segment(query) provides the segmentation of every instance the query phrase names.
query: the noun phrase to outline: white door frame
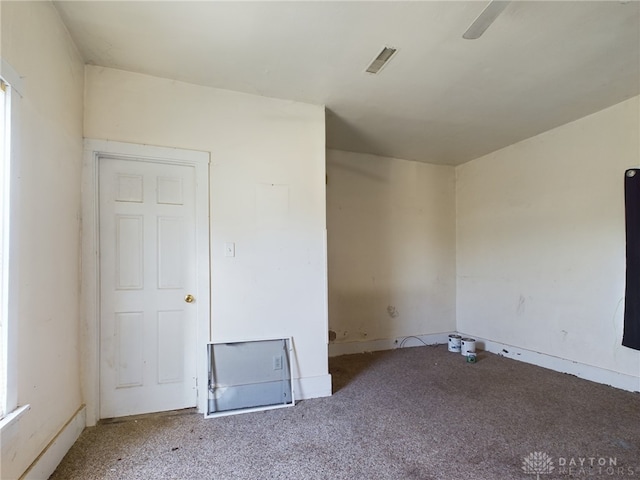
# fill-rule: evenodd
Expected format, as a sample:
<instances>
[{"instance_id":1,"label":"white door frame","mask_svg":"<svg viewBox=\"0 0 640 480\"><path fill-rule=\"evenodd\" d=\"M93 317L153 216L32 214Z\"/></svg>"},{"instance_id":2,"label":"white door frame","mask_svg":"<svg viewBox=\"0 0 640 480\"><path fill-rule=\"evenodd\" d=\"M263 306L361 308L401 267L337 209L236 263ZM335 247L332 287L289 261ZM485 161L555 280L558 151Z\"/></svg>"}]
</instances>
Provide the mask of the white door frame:
<instances>
[{"instance_id":1,"label":"white door frame","mask_svg":"<svg viewBox=\"0 0 640 480\"><path fill-rule=\"evenodd\" d=\"M83 315L80 331L81 386L86 408L86 424L91 427L99 420L100 404L100 354L99 321L100 317L99 252L99 200L98 196L99 158L104 157L193 166L195 170L196 230L196 242L197 274L196 285L197 313L197 365L197 406L199 412L206 413L207 387L206 345L210 340L210 267L209 225L209 174L210 154L205 152L91 139L84 139L84 148L82 182L82 257L81 311Z\"/></svg>"}]
</instances>

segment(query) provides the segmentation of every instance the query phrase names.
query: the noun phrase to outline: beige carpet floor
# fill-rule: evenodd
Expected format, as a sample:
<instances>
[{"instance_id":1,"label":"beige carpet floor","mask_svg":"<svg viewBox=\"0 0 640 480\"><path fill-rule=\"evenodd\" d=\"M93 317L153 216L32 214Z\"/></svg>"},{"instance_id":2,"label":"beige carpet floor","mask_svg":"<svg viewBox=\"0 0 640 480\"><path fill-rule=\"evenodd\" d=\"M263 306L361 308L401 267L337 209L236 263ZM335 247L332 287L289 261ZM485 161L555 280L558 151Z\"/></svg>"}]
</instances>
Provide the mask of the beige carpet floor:
<instances>
[{"instance_id":1,"label":"beige carpet floor","mask_svg":"<svg viewBox=\"0 0 640 480\"><path fill-rule=\"evenodd\" d=\"M410 348L333 358L329 361L335 389L332 397L302 401L296 407L206 420L199 414L181 412L106 423L86 429L55 472L51 479L295 479L456 479L626 479L640 478L640 394L623 391L483 352L477 364L465 364L463 356L448 352L446 346Z\"/></svg>"}]
</instances>

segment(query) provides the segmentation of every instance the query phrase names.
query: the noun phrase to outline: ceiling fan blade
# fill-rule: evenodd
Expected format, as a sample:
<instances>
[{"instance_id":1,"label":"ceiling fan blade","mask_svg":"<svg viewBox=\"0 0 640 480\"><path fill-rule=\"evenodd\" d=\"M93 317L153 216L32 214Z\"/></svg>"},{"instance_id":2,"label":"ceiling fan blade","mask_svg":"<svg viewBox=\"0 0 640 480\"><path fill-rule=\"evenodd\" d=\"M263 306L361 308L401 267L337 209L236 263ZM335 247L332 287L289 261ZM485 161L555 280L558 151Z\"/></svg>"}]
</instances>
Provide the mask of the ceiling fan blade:
<instances>
[{"instance_id":1,"label":"ceiling fan blade","mask_svg":"<svg viewBox=\"0 0 640 480\"><path fill-rule=\"evenodd\" d=\"M485 8L470 26L463 35L463 39L478 39L485 31L496 19L500 14L508 5L511 1L501 0L492 0Z\"/></svg>"}]
</instances>

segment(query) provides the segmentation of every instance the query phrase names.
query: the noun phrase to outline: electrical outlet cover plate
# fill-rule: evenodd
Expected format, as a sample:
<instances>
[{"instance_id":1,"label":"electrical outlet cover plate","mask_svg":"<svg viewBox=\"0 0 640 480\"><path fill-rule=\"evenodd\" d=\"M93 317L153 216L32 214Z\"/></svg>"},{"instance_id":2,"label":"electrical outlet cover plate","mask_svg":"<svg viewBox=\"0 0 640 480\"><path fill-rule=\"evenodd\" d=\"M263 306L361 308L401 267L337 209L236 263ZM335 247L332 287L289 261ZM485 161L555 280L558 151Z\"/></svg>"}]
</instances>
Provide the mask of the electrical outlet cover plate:
<instances>
[{"instance_id":1,"label":"electrical outlet cover plate","mask_svg":"<svg viewBox=\"0 0 640 480\"><path fill-rule=\"evenodd\" d=\"M276 370L281 370L282 368L282 355L277 355L273 357L273 369Z\"/></svg>"}]
</instances>

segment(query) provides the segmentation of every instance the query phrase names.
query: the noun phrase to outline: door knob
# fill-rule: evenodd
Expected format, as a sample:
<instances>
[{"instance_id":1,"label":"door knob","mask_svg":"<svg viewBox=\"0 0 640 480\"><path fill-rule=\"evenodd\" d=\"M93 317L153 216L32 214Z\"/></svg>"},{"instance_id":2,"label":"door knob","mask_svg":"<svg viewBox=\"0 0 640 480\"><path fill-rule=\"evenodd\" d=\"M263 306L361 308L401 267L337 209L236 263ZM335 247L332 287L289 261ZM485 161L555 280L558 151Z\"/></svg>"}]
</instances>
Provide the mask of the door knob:
<instances>
[{"instance_id":1,"label":"door knob","mask_svg":"<svg viewBox=\"0 0 640 480\"><path fill-rule=\"evenodd\" d=\"M193 295L189 294L187 294L184 299L186 303L193 303L195 299L195 297Z\"/></svg>"}]
</instances>

